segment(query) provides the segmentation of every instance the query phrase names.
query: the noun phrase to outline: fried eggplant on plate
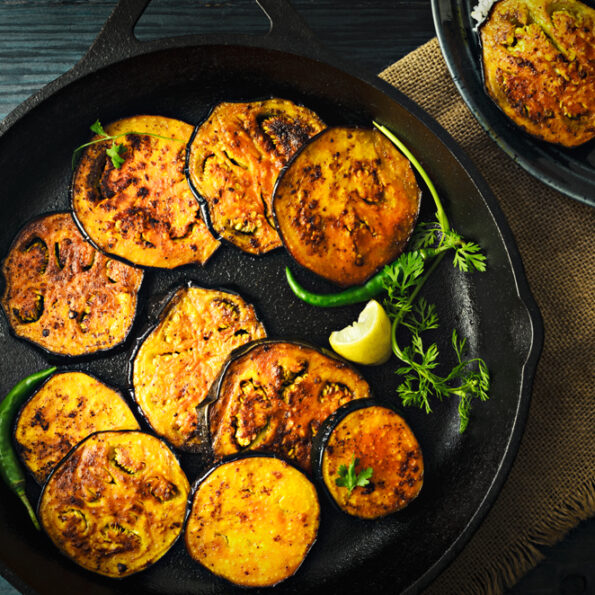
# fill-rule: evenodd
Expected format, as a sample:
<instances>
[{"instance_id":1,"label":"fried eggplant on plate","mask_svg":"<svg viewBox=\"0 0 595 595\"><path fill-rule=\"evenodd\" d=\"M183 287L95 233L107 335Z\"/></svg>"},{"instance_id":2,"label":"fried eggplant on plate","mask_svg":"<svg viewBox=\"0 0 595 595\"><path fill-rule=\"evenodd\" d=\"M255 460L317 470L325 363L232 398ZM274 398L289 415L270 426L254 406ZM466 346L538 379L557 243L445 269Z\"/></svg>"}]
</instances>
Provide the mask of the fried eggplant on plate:
<instances>
[{"instance_id":1,"label":"fried eggplant on plate","mask_svg":"<svg viewBox=\"0 0 595 595\"><path fill-rule=\"evenodd\" d=\"M216 106L204 123L198 127L190 144L188 155L188 175L198 198L202 201L214 232L243 251L254 254L262 254L281 246L272 215L272 193L279 172L297 150L313 136L324 129L325 125L313 111L287 100L275 99L245 103L223 103Z\"/></svg>"},{"instance_id":2,"label":"fried eggplant on plate","mask_svg":"<svg viewBox=\"0 0 595 595\"><path fill-rule=\"evenodd\" d=\"M527 132L545 141L571 147L579 146L595 137L595 9L575 0L502 0L493 6L486 21L481 25L480 32L483 51L483 65L485 84L489 95L510 119Z\"/></svg>"},{"instance_id":3,"label":"fried eggplant on plate","mask_svg":"<svg viewBox=\"0 0 595 595\"><path fill-rule=\"evenodd\" d=\"M105 126L106 134L113 135L128 133L114 140L123 147L120 154L124 162L117 168L105 152L113 145L111 139L91 145L85 149L74 174L71 192L73 209L78 222L92 242L102 251L136 265L169 269L188 264L204 264L220 244L211 235L201 217L199 205L192 193L184 173L186 146L194 128L185 122L165 117L144 115L122 119Z\"/></svg>"},{"instance_id":4,"label":"fried eggplant on plate","mask_svg":"<svg viewBox=\"0 0 595 595\"><path fill-rule=\"evenodd\" d=\"M85 356L114 348L125 341L135 319L139 289L143 278L143 271L107 257L98 251L83 238L70 213L55 213L40 217L28 223L16 237L2 266L2 270L6 283L1 303L12 330L18 337L29 340L52 354L67 356Z\"/></svg>"}]
</instances>

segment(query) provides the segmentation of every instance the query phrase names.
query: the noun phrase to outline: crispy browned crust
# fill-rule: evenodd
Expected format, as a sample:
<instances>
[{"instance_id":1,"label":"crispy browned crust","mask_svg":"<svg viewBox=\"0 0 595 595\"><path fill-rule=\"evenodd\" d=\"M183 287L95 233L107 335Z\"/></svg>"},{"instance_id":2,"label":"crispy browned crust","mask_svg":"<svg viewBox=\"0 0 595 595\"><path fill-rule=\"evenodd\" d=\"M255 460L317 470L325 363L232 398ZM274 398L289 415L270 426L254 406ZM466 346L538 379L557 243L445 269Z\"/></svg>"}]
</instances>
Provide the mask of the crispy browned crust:
<instances>
[{"instance_id":1,"label":"crispy browned crust","mask_svg":"<svg viewBox=\"0 0 595 595\"><path fill-rule=\"evenodd\" d=\"M139 429L139 425L122 395L91 376L80 372L66 372L53 375L27 402L21 411L16 421L14 436L18 451L24 463L40 484L45 482L49 474L60 460L77 444L83 439L94 432L105 430Z\"/></svg>"},{"instance_id":2,"label":"crispy browned crust","mask_svg":"<svg viewBox=\"0 0 595 595\"><path fill-rule=\"evenodd\" d=\"M223 103L217 106L197 131L190 145L188 161L188 172L194 188L207 205L211 224L216 233L245 252L261 254L281 246L272 216L272 197L274 185L280 170L303 144L326 126L313 111L282 98L250 103Z\"/></svg>"},{"instance_id":3,"label":"crispy browned crust","mask_svg":"<svg viewBox=\"0 0 595 595\"><path fill-rule=\"evenodd\" d=\"M133 363L133 380L135 399L154 430L177 448L191 451L200 449L205 441L199 426L199 417L196 409L204 400L224 361L232 350L252 340L266 337L265 329L256 316L253 306L245 302L240 296L227 292L196 287L183 287L176 292L161 316L158 324L140 346Z\"/></svg>"},{"instance_id":4,"label":"crispy browned crust","mask_svg":"<svg viewBox=\"0 0 595 595\"><path fill-rule=\"evenodd\" d=\"M154 436L135 431L127 432L103 432L92 435L79 445L56 469L45 486L40 499L39 516L42 525L54 543L62 552L84 568L111 577L124 577L144 569L156 562L173 544L181 532L185 516L189 487L188 481L177 460L164 443Z\"/></svg>"},{"instance_id":5,"label":"crispy browned crust","mask_svg":"<svg viewBox=\"0 0 595 595\"><path fill-rule=\"evenodd\" d=\"M319 524L320 509L315 487L301 472L282 461L271 457L247 457L223 464L215 468L197 487L186 529L186 546L192 557L214 573L238 585L249 587L262 587L274 585L294 574L306 556L316 537Z\"/></svg>"},{"instance_id":6,"label":"crispy browned crust","mask_svg":"<svg viewBox=\"0 0 595 595\"><path fill-rule=\"evenodd\" d=\"M109 258L98 252L83 238L69 213L56 213L33 220L17 235L1 268L7 284L1 303L10 325L16 335L33 342L52 353L71 356L85 355L113 348L125 340L134 321L137 305L137 296L143 277L142 271Z\"/></svg>"},{"instance_id":7,"label":"crispy browned crust","mask_svg":"<svg viewBox=\"0 0 595 595\"><path fill-rule=\"evenodd\" d=\"M185 264L204 264L220 244L211 235L201 217L199 205L192 193L184 174L186 145L192 133L192 126L181 121L160 116L137 116L116 121L104 128L109 135L132 132L157 134L171 140L160 139L143 134L129 134L114 141L126 147L122 157L126 160L117 170L105 153L113 141L100 142L85 149L74 175L72 187L72 204L77 219L89 237L101 250L138 265L170 269Z\"/></svg>"},{"instance_id":8,"label":"crispy browned crust","mask_svg":"<svg viewBox=\"0 0 595 595\"><path fill-rule=\"evenodd\" d=\"M397 511L405 507L418 495L423 483L424 466L420 445L404 419L389 408L378 406L371 406L351 412L341 420L331 434L324 451L322 462L322 475L327 488L340 508L349 514L368 519L378 518ZM355 473L371 467L373 472L368 485L354 488L350 495L347 488L336 485L340 466L349 467L354 457L359 460Z\"/></svg>"},{"instance_id":9,"label":"crispy browned crust","mask_svg":"<svg viewBox=\"0 0 595 595\"><path fill-rule=\"evenodd\" d=\"M374 130L346 128L331 128L322 133L301 151L282 174L275 190L273 206L280 235L289 254L301 265L319 275L341 286L361 284L383 266L396 258L403 250L415 225L419 209L420 191L408 161L384 135Z\"/></svg>"},{"instance_id":10,"label":"crispy browned crust","mask_svg":"<svg viewBox=\"0 0 595 595\"><path fill-rule=\"evenodd\" d=\"M483 63L486 87L490 95L509 118L526 131L546 141L569 147L577 146L595 137L595 10L575 0L503 0L494 6L487 21L480 27L483 50Z\"/></svg>"},{"instance_id":11,"label":"crispy browned crust","mask_svg":"<svg viewBox=\"0 0 595 595\"><path fill-rule=\"evenodd\" d=\"M209 407L209 421L213 452L218 458L246 450L260 450L281 454L306 471L310 471L312 439L325 419L340 406L352 400L370 396L370 387L361 375L352 367L313 348L298 344L282 342L266 342L249 350L235 359L228 365L220 382L217 400Z\"/></svg>"}]
</instances>

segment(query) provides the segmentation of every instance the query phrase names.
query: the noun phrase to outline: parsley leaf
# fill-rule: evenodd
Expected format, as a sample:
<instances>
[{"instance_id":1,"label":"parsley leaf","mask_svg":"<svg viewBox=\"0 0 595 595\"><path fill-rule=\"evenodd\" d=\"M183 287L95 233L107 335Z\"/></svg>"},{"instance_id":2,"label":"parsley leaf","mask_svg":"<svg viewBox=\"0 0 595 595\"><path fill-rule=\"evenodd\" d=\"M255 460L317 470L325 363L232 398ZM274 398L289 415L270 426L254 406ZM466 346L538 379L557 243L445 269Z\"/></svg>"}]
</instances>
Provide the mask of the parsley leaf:
<instances>
[{"instance_id":1,"label":"parsley leaf","mask_svg":"<svg viewBox=\"0 0 595 595\"><path fill-rule=\"evenodd\" d=\"M421 334L440 327L436 307L418 295L425 282L448 252L452 252L453 266L463 272L486 271L486 258L478 244L466 240L451 227L435 187L424 169L415 157L390 130L374 122L375 126L401 150L426 183L436 207L436 221L418 223L411 241L412 251L403 254L390 268L385 268L384 285L388 295L383 304L392 323L392 351L403 364L395 371L403 379L397 391L404 406L417 406L428 413L432 411L431 401L432 397L442 400L452 397L458 397L459 430L462 434L468 426L472 401L487 401L490 384L490 377L487 366L482 358L467 358L467 342L465 338L459 339L456 329L451 332L451 343L457 362L445 376L437 374L440 354L436 343L425 344ZM401 327L410 338L409 345L401 346L396 336Z\"/></svg>"},{"instance_id":2,"label":"parsley leaf","mask_svg":"<svg viewBox=\"0 0 595 595\"><path fill-rule=\"evenodd\" d=\"M121 167L125 160L121 155L126 149L124 145L115 143L113 140L111 147L106 150L107 155L111 160L113 165L117 170Z\"/></svg>"},{"instance_id":3,"label":"parsley leaf","mask_svg":"<svg viewBox=\"0 0 595 595\"><path fill-rule=\"evenodd\" d=\"M354 456L348 468L345 464L339 465L338 476L335 480L335 484L340 487L347 487L350 496L355 487L363 487L369 484L369 479L372 477L373 471L372 467L367 468L356 474L355 468L359 465L360 460Z\"/></svg>"},{"instance_id":4,"label":"parsley leaf","mask_svg":"<svg viewBox=\"0 0 595 595\"><path fill-rule=\"evenodd\" d=\"M95 123L90 126L90 130L98 135L107 137L108 136L106 132L104 130L99 120L96 120Z\"/></svg>"}]
</instances>

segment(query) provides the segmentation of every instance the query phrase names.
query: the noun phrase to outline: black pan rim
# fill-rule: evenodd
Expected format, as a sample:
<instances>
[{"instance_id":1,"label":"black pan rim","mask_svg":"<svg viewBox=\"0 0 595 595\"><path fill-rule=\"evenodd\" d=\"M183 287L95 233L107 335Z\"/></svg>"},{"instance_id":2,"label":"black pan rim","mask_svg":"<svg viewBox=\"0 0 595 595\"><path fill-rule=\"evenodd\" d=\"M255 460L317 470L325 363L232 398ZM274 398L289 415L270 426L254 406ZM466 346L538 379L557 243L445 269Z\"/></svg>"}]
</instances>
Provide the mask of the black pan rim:
<instances>
[{"instance_id":1,"label":"black pan rim","mask_svg":"<svg viewBox=\"0 0 595 595\"><path fill-rule=\"evenodd\" d=\"M502 117L491 119L485 107L493 103L491 99L484 91L482 77L476 78L473 73L477 68L483 73L480 56L476 64L464 59L464 65L457 64L457 56L462 59L470 44L466 37L465 23L456 22L463 3L452 0L431 0L434 24L441 50L452 79L465 103L475 118L490 137L513 161L535 178L570 198L591 206L595 206L595 169L591 167L594 176L590 181L571 169L549 158L546 164L531 161L518 149L545 146L550 144L533 137L519 127L513 125L498 107L497 110ZM446 31L446 23L452 24L457 29L457 34L453 40ZM552 145L569 154L581 147L567 148L556 145ZM580 147L595 143L593 139ZM476 92L482 100L475 99Z\"/></svg>"},{"instance_id":2,"label":"black pan rim","mask_svg":"<svg viewBox=\"0 0 595 595\"><path fill-rule=\"evenodd\" d=\"M516 408L506 446L498 470L484 496L466 525L440 558L417 579L405 589L403 593L413 593L428 585L456 556L477 529L496 498L510 470L520 443L525 422L528 414L531 390L531 384L543 342L543 332L540 314L529 288L513 236L495 198L475 166L443 128L412 101L392 86L376 77L345 65L333 57L326 57L326 65L380 92L408 111L436 138L440 141L466 172L478 192L489 215L495 223L506 253L516 288L516 297L522 304L527 314L531 333L531 339L524 363L520 361L520 389ZM95 64L90 72L71 71L45 87L14 110L0 125L0 145L3 136L20 120L44 101L72 83L84 83L84 79L116 65L127 62L129 57L106 66ZM249 49L269 53L275 52L289 58L297 56L312 61L307 55L290 50L251 45ZM237 44L237 39L222 39L222 43L201 45L201 49L214 52L219 47L245 49ZM142 53L143 57L162 51L189 49L196 46L183 44L178 47L168 43L161 47L151 46L153 50ZM14 573L0 561L0 569L7 577L15 577ZM14 583L28 593L34 592L19 579Z\"/></svg>"}]
</instances>

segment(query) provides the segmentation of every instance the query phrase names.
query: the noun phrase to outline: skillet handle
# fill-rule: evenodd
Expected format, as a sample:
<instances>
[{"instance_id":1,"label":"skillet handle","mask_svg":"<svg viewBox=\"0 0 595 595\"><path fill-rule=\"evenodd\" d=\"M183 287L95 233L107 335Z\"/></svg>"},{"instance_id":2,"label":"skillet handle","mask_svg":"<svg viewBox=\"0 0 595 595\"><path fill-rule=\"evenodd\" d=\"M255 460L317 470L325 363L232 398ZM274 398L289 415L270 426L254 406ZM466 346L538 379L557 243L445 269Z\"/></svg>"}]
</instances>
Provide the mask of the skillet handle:
<instances>
[{"instance_id":1,"label":"skillet handle","mask_svg":"<svg viewBox=\"0 0 595 595\"><path fill-rule=\"evenodd\" d=\"M97 37L87 52L71 71L76 77L124 59L148 52L161 49L194 45L237 45L258 46L302 55L319 60L336 61L336 57L322 44L318 40L310 28L288 0L255 0L258 5L269 20L269 30L264 36L244 35L200 34L140 42L134 35L134 27L149 4L151 0L119 0Z\"/></svg>"}]
</instances>

